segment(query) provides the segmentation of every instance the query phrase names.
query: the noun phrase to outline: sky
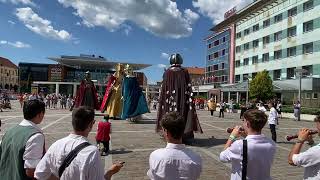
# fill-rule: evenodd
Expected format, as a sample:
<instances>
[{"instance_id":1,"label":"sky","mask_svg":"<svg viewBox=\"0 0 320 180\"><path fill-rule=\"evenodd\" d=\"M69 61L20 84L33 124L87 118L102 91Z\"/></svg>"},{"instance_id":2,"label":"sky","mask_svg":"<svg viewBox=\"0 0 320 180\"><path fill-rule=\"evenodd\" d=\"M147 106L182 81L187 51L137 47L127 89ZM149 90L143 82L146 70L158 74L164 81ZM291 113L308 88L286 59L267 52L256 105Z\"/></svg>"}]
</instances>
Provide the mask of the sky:
<instances>
[{"instance_id":1,"label":"sky","mask_svg":"<svg viewBox=\"0 0 320 180\"><path fill-rule=\"evenodd\" d=\"M153 0L37 0L0 0L0 56L7 58L17 64L21 62L48 63L55 63L46 57L57 57L64 55L94 54L98 56L102 56L111 61L152 64L152 66L143 70L148 78L148 83L154 83L161 80L164 68L169 66L169 54L180 53L184 60L183 66L205 67L206 48L204 39L213 33L208 30L223 19L224 13L238 4L250 4L251 0Z\"/></svg>"}]
</instances>

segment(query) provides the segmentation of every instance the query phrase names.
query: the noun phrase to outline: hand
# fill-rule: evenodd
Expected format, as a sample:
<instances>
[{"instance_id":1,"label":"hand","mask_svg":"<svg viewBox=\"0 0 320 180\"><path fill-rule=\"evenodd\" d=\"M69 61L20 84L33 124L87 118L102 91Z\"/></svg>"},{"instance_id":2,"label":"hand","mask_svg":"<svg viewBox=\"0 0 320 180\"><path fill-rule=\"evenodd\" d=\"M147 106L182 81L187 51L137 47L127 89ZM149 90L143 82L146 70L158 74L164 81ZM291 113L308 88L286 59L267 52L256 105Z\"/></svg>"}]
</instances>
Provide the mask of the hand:
<instances>
[{"instance_id":1,"label":"hand","mask_svg":"<svg viewBox=\"0 0 320 180\"><path fill-rule=\"evenodd\" d=\"M235 127L234 128L232 132L231 131L231 135L232 135L238 138L239 137L240 137L242 133L241 129L240 131L241 126L237 126Z\"/></svg>"},{"instance_id":2,"label":"hand","mask_svg":"<svg viewBox=\"0 0 320 180\"><path fill-rule=\"evenodd\" d=\"M119 172L120 170L123 166L123 162L116 162L118 163L114 163L108 170L105 175L105 179L107 180L111 180L112 175L113 175Z\"/></svg>"},{"instance_id":3,"label":"hand","mask_svg":"<svg viewBox=\"0 0 320 180\"><path fill-rule=\"evenodd\" d=\"M298 134L298 139L303 142L304 142L310 138L309 135L310 137L309 133L309 129L305 128L304 128L300 130Z\"/></svg>"}]
</instances>

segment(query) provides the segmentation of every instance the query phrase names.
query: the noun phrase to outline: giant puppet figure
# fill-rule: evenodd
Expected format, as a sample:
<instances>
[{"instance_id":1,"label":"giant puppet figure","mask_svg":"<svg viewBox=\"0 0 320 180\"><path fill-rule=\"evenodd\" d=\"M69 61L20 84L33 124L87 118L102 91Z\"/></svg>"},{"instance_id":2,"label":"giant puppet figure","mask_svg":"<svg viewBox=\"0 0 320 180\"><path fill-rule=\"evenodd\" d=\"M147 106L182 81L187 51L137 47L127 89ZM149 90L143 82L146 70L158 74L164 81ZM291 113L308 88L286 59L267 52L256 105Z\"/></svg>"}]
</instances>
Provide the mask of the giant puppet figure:
<instances>
[{"instance_id":1,"label":"giant puppet figure","mask_svg":"<svg viewBox=\"0 0 320 180\"><path fill-rule=\"evenodd\" d=\"M121 96L122 84L124 73L124 65L119 63L116 67L116 73L112 76L111 76L107 85L106 92L102 105L100 110L103 112L105 111L107 115L109 115L110 118L115 119L119 118L121 116L122 106ZM109 84L110 81L110 86L108 86Z\"/></svg>"},{"instance_id":2,"label":"giant puppet figure","mask_svg":"<svg viewBox=\"0 0 320 180\"><path fill-rule=\"evenodd\" d=\"M119 88L120 87L115 87L121 85L121 83L123 76L124 72L123 68L124 69L122 64L118 63L116 66L116 72L112 75L110 77L107 83L105 93L100 109L100 110L103 114L107 109L112 108L110 106L111 102L110 100L113 92L114 95L115 93ZM118 117L120 116L119 113L115 113L119 116ZM118 99L118 100L120 104L120 99ZM120 107L119 109L121 109ZM110 112L109 110L108 112ZM121 99L121 96L120 97ZM109 108L108 107L109 105Z\"/></svg>"},{"instance_id":3,"label":"giant puppet figure","mask_svg":"<svg viewBox=\"0 0 320 180\"><path fill-rule=\"evenodd\" d=\"M145 96L138 82L136 77L133 75L133 71L131 67L127 64L125 68L126 77L124 78L123 83L122 91L123 103L123 107L121 117L121 119L127 119L134 118L138 116L149 112L149 109L146 100Z\"/></svg>"},{"instance_id":4,"label":"giant puppet figure","mask_svg":"<svg viewBox=\"0 0 320 180\"><path fill-rule=\"evenodd\" d=\"M89 71L88 70L85 74L85 79L82 80L76 96L75 107L77 108L80 106L86 106L91 107L98 110L99 108L98 100L97 95L97 91L93 82L91 79L91 75Z\"/></svg>"},{"instance_id":5,"label":"giant puppet figure","mask_svg":"<svg viewBox=\"0 0 320 180\"><path fill-rule=\"evenodd\" d=\"M163 131L161 127L160 122L163 116L167 113L174 111L178 112L183 118L186 123L183 139L185 141L194 138L194 132L203 132L200 125L196 112L195 105L193 101L193 95L190 77L188 71L181 66L183 60L180 54L174 54L170 56L170 62L171 66L164 72L162 85L161 88L161 92L159 102L159 106L158 110L157 119L156 131L158 132Z\"/></svg>"}]
</instances>

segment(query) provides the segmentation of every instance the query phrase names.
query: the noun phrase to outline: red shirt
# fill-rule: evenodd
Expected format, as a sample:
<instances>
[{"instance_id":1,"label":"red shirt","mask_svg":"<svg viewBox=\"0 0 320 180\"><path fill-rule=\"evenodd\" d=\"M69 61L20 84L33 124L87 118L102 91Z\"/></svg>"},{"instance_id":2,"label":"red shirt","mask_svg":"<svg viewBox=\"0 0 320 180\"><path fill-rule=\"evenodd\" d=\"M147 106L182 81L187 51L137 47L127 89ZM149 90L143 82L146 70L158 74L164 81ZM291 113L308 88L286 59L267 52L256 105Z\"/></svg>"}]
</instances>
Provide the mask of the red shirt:
<instances>
[{"instance_id":1,"label":"red shirt","mask_svg":"<svg viewBox=\"0 0 320 180\"><path fill-rule=\"evenodd\" d=\"M110 139L110 133L111 127L111 123L109 122L100 121L98 124L98 128L96 136L96 140L99 141L109 141Z\"/></svg>"}]
</instances>

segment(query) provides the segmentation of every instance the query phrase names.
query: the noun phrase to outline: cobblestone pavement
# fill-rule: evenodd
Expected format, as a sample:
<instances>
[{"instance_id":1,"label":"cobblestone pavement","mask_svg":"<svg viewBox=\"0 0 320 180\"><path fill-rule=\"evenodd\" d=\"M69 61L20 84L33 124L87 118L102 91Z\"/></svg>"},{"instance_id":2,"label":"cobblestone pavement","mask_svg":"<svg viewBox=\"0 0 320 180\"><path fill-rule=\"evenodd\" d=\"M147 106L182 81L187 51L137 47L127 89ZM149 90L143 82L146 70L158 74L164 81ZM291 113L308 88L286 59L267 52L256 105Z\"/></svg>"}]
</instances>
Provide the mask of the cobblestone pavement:
<instances>
[{"instance_id":1,"label":"cobblestone pavement","mask_svg":"<svg viewBox=\"0 0 320 180\"><path fill-rule=\"evenodd\" d=\"M126 121L117 120L112 122L112 127L111 154L106 157L101 157L106 169L114 161L126 161L125 165L121 171L112 178L118 180L139 180L148 179L146 175L148 168L148 161L149 155L154 149L165 147L166 143L154 132L156 112L151 113L144 115L142 119L137 123L130 123ZM200 180L210 180L215 179L219 180L230 179L230 164L221 163L218 159L220 153L228 136L224 129L241 124L239 118L239 114L231 114L225 113L225 118L219 118L216 111L212 118L208 111L198 111L198 115L204 132L203 134L196 134L194 145L189 147L201 155L203 162L203 169ZM272 175L273 179L280 179L287 180L302 179L303 175L303 168L293 167L287 164L287 157L292 145L284 140L285 135L291 134L295 134L300 128L305 127L310 128L315 127L313 122L304 121L298 122L288 119L280 119L280 124L277 128L278 138L277 151L272 170ZM59 110L51 109L46 111L44 121L39 125L43 130L46 137L47 148L56 140L66 136L72 131L71 120L71 112L67 110ZM0 112L0 117L4 123L1 129L0 135L1 139L7 129L20 122L23 116L20 108L17 102L13 102L13 109ZM95 128L88 139L94 144ZM266 126L263 131L264 134L271 137L269 128ZM99 121L102 117L97 116L95 120ZM314 141L320 141L317 136ZM304 149L309 148L307 144Z\"/></svg>"}]
</instances>

